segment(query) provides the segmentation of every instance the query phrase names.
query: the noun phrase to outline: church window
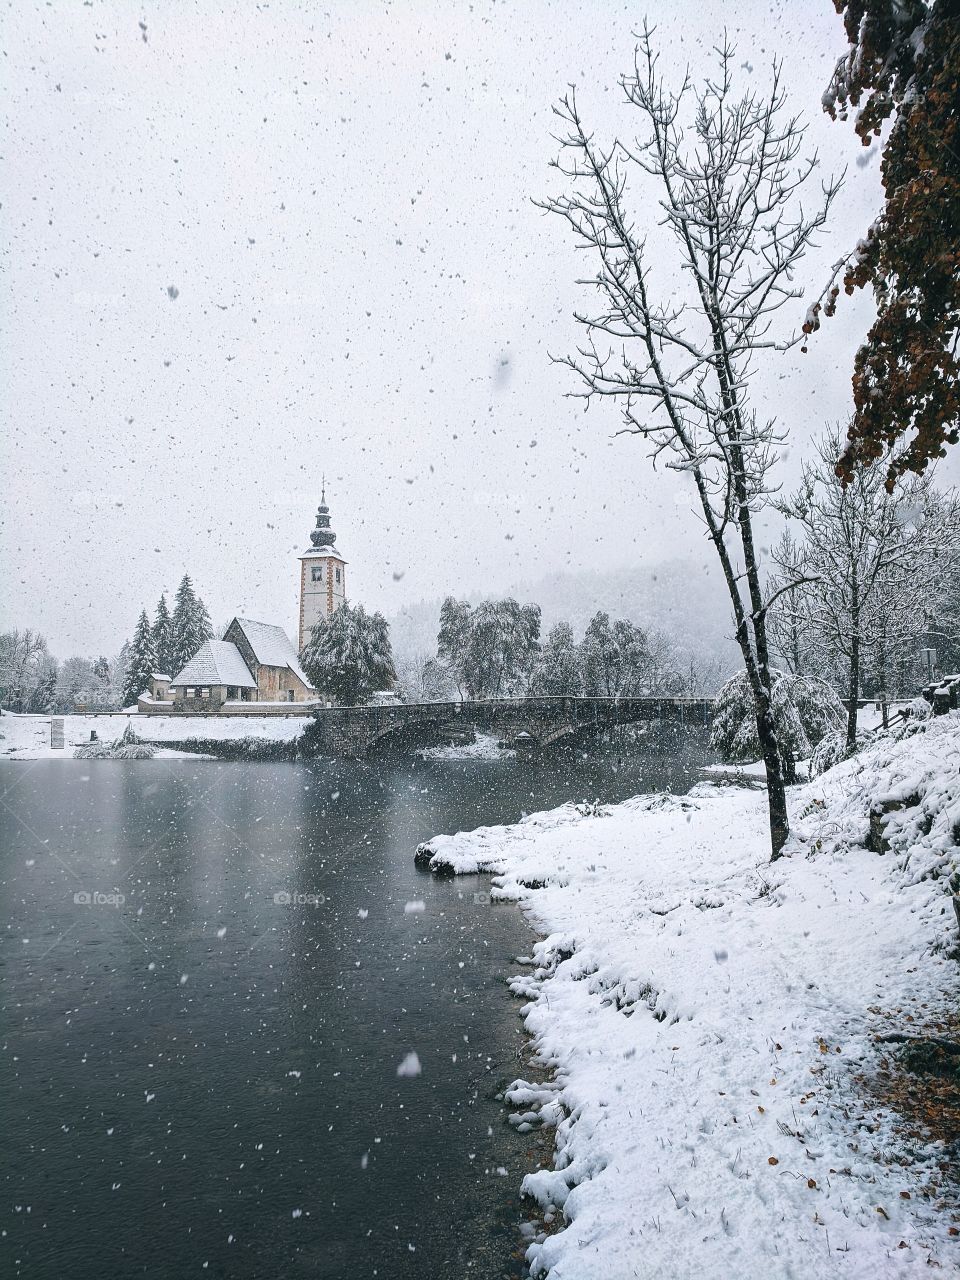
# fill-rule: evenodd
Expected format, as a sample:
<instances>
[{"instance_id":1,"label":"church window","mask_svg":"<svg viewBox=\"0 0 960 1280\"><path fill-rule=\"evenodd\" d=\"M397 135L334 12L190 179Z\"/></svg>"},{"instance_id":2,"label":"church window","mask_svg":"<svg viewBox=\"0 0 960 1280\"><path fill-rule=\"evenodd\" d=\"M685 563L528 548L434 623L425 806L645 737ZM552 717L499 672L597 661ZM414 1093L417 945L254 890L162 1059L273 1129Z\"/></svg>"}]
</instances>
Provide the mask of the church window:
<instances>
[{"instance_id":1,"label":"church window","mask_svg":"<svg viewBox=\"0 0 960 1280\"><path fill-rule=\"evenodd\" d=\"M337 583L341 583L341 571L339 567L338 567L335 574Z\"/></svg>"},{"instance_id":2,"label":"church window","mask_svg":"<svg viewBox=\"0 0 960 1280\"><path fill-rule=\"evenodd\" d=\"M314 565L312 568L312 581L316 582L318 581L322 581L323 577L323 566Z\"/></svg>"}]
</instances>

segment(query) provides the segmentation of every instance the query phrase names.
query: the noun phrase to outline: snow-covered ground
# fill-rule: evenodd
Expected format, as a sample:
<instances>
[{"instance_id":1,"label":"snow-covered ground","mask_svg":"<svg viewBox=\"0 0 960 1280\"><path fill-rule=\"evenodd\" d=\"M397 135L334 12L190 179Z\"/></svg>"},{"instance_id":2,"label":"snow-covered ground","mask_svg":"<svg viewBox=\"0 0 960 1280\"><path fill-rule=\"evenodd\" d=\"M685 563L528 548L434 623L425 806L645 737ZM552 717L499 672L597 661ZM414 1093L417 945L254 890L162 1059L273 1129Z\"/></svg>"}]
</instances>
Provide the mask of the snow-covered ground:
<instances>
[{"instance_id":1,"label":"snow-covered ground","mask_svg":"<svg viewBox=\"0 0 960 1280\"><path fill-rule=\"evenodd\" d=\"M432 747L421 749L416 753L425 759L444 761L469 760L483 759L488 760L495 760L514 757L516 752L508 748L501 747L497 736L478 732L474 742L469 744Z\"/></svg>"},{"instance_id":2,"label":"snow-covered ground","mask_svg":"<svg viewBox=\"0 0 960 1280\"><path fill-rule=\"evenodd\" d=\"M101 741L111 742L120 737L129 723L143 742L169 743L170 747L161 749L155 758L175 758L187 753L175 751L175 744L189 738L230 740L253 738L275 741L292 741L302 732L307 717L165 716L122 714L90 716L70 715L61 717L64 725L64 749L55 749L50 747L50 725L52 717L48 715L14 715L4 712L0 718L0 759L36 759L73 757L75 747L89 744L91 731L95 731Z\"/></svg>"},{"instance_id":3,"label":"snow-covered ground","mask_svg":"<svg viewBox=\"0 0 960 1280\"><path fill-rule=\"evenodd\" d=\"M937 1204L942 1144L914 1140L909 1157L893 1116L855 1078L871 1076L878 1064L877 1031L908 1029L957 1006L960 968L946 953L957 934L943 876L956 864L960 805L960 714L951 714L899 743L887 738L790 795L794 833L785 858L769 864L764 792L701 783L688 796L642 796L599 813L569 805L515 824L433 839L417 853L439 870L494 872L494 895L519 901L543 934L526 973L514 980L539 1057L556 1073L552 1089L518 1080L507 1094L519 1125L557 1124L555 1166L526 1176L522 1189L538 1201L555 1234L538 1232L527 1253L534 1274L558 1280L624 1280L628 1277L832 1280L836 1277L918 1276L960 1268L955 1211ZM883 856L866 849L871 804L911 800L886 821L891 851Z\"/></svg>"}]
</instances>

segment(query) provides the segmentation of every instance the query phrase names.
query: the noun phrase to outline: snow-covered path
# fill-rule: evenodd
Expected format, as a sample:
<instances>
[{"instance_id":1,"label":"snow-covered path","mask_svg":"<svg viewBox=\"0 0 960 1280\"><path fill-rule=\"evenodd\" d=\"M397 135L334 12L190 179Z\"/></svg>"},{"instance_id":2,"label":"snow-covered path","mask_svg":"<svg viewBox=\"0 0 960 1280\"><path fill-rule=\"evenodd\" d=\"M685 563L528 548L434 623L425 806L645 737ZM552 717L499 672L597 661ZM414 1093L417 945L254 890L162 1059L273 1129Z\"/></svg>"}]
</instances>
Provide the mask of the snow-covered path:
<instances>
[{"instance_id":1,"label":"snow-covered path","mask_svg":"<svg viewBox=\"0 0 960 1280\"><path fill-rule=\"evenodd\" d=\"M535 968L515 981L538 1052L555 1070L560 1104L556 1167L528 1175L524 1185L549 1214L562 1207L568 1226L531 1244L533 1271L560 1280L618 1280L622 1277L858 1277L927 1275L932 1262L950 1271L960 1263L960 1248L948 1232L952 1222L921 1190L943 1149L906 1168L895 1163L891 1121L860 1097L852 1075L874 1068L879 1011L956 1002L960 969L945 953L955 927L941 880L925 878L957 857L955 827L960 820L960 717L951 716L901 744L887 740L791 795L796 838L787 857L768 865L763 793L702 785L687 797L640 797L594 817L568 806L515 825L431 840L434 864L495 871L499 894L519 898L545 936L535 949ZM893 851L884 857L864 849L869 802L896 795L920 800L889 822ZM549 1096L517 1090L515 1101Z\"/></svg>"}]
</instances>

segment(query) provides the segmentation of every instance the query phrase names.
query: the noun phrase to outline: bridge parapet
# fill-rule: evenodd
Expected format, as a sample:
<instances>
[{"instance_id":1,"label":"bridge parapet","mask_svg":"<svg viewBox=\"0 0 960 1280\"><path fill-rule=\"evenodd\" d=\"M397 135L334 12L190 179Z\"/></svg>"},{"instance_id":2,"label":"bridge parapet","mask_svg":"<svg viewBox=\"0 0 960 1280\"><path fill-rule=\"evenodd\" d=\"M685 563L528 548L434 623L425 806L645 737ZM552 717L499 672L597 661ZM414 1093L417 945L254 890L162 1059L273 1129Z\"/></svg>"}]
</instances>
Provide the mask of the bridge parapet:
<instances>
[{"instance_id":1,"label":"bridge parapet","mask_svg":"<svg viewBox=\"0 0 960 1280\"><path fill-rule=\"evenodd\" d=\"M525 746L544 746L571 735L642 721L667 721L697 725L709 724L714 704L712 699L665 697L631 698L598 698L557 696L368 706L319 708L313 713L313 725L307 734L321 750L340 756L359 757L384 740L435 726L438 737L444 725L458 722L495 732L509 744L522 736Z\"/></svg>"}]
</instances>

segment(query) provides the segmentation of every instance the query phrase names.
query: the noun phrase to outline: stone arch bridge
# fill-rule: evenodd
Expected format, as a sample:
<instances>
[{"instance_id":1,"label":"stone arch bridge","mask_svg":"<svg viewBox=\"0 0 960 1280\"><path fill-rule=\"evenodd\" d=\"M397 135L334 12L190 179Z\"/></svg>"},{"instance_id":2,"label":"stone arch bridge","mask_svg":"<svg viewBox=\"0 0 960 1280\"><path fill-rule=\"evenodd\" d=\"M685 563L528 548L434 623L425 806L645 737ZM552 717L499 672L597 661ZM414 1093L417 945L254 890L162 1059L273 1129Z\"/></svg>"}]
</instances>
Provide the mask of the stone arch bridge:
<instances>
[{"instance_id":1,"label":"stone arch bridge","mask_svg":"<svg viewBox=\"0 0 960 1280\"><path fill-rule=\"evenodd\" d=\"M712 699L665 697L617 698L607 697L530 697L513 699L323 708L316 710L307 735L322 752L357 759L381 745L413 738L437 742L455 740L472 727L494 733L509 747L532 751L574 736L593 733L619 725L647 722L703 726L710 722L714 704Z\"/></svg>"}]
</instances>

